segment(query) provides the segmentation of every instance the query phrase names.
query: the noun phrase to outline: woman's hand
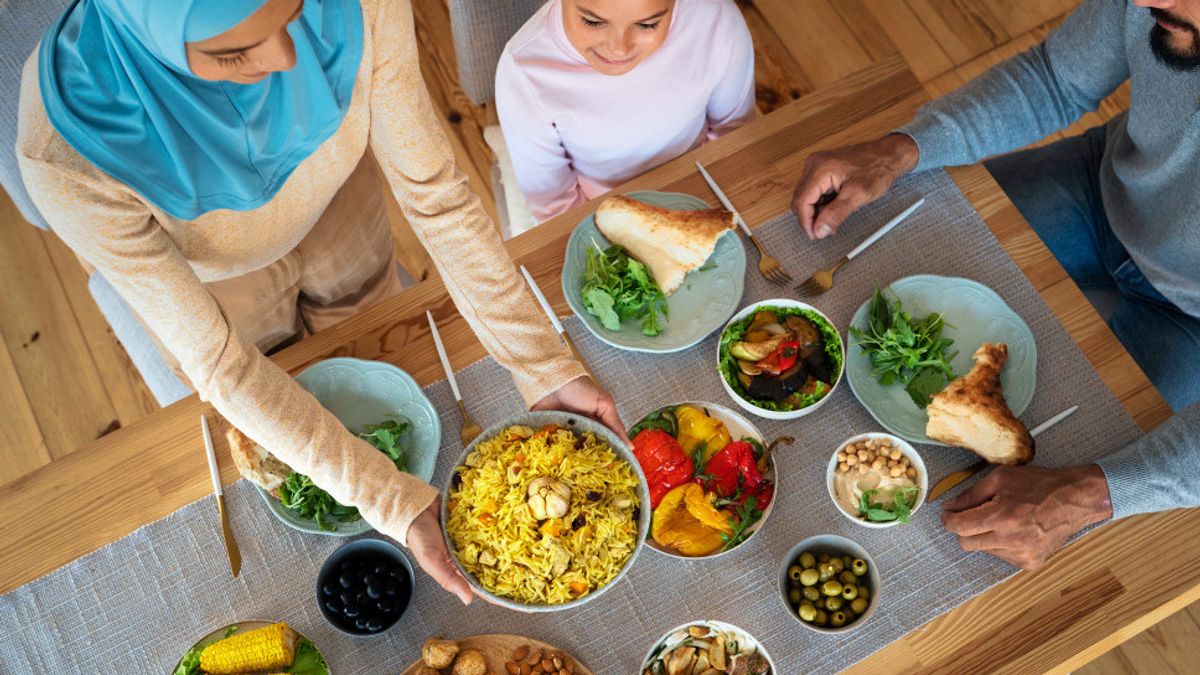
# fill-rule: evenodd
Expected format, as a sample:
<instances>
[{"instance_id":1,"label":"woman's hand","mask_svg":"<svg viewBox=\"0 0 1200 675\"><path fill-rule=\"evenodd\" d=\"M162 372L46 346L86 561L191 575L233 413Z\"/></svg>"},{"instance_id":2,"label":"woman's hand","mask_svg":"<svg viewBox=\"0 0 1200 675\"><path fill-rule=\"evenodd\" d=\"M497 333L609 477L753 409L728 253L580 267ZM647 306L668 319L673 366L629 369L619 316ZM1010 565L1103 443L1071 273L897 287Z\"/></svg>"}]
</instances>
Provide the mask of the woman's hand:
<instances>
[{"instance_id":1,"label":"woman's hand","mask_svg":"<svg viewBox=\"0 0 1200 675\"><path fill-rule=\"evenodd\" d=\"M407 546L422 569L446 590L454 594L465 604L470 604L473 597L470 585L455 566L445 545L440 525L439 514L441 501L439 496L411 523L407 536Z\"/></svg>"},{"instance_id":2,"label":"woman's hand","mask_svg":"<svg viewBox=\"0 0 1200 675\"><path fill-rule=\"evenodd\" d=\"M966 551L985 551L1027 571L1040 566L1073 534L1086 526L1110 518L1112 511L1106 479L1098 465L1091 465L1054 469L1032 466L1001 466L994 469L978 483L947 503L943 507L942 521L947 530L958 535L959 545Z\"/></svg>"},{"instance_id":3,"label":"woman's hand","mask_svg":"<svg viewBox=\"0 0 1200 675\"><path fill-rule=\"evenodd\" d=\"M866 204L882 196L898 178L914 168L918 161L918 147L911 137L897 132L870 142L814 153L806 159L806 164L793 194L793 210L810 239L819 239L832 235L849 216Z\"/></svg>"},{"instance_id":4,"label":"woman's hand","mask_svg":"<svg viewBox=\"0 0 1200 675\"><path fill-rule=\"evenodd\" d=\"M627 432L617 413L615 404L611 395L587 376L581 376L572 380L533 405L532 409L537 411L556 410L577 413L599 421L610 429L622 439L627 439Z\"/></svg>"}]
</instances>

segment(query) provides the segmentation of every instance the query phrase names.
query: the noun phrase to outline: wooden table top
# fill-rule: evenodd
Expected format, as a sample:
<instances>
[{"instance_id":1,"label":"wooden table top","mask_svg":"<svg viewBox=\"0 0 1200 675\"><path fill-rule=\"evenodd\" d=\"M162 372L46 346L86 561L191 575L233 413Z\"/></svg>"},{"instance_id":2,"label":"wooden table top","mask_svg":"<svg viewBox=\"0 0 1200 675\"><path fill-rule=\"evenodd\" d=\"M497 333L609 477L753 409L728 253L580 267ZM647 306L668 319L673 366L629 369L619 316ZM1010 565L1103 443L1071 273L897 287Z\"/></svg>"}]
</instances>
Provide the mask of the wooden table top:
<instances>
[{"instance_id":1,"label":"wooden table top","mask_svg":"<svg viewBox=\"0 0 1200 675\"><path fill-rule=\"evenodd\" d=\"M1079 666L1200 597L1200 547L1177 545L1178 533L1200 531L1200 510L1178 510L1111 523L1078 540L1036 573L1022 573L932 621L868 658L856 670L979 672L985 670L1066 671ZM193 395L0 488L0 593L23 585L211 493L197 417L211 409ZM872 66L626 184L621 190L658 189L712 196L692 165L695 158L703 161L753 226L788 210L793 184L809 152L880 136L908 120L928 96L898 57ZM985 170L975 166L950 170L953 179L1062 322L1117 397L1145 430L1170 416L1168 406ZM457 370L487 355L452 305L441 282L435 278L272 357L293 374L311 363L337 355L394 362L426 386L442 377L423 312L433 310ZM590 206L584 205L507 243L515 260L528 266L561 316L570 314L558 282L568 234ZM223 440L223 420L213 429L225 483L238 478Z\"/></svg>"}]
</instances>

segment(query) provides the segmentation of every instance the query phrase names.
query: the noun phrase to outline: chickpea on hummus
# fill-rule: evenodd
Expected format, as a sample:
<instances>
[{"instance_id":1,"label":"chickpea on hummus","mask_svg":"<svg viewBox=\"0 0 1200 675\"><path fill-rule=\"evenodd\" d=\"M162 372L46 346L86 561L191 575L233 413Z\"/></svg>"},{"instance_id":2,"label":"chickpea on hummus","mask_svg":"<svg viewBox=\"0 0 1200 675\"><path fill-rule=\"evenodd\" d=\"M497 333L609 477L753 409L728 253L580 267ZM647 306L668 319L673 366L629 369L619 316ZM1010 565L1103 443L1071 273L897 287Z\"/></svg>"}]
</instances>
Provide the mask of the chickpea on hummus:
<instances>
[{"instance_id":1,"label":"chickpea on hummus","mask_svg":"<svg viewBox=\"0 0 1200 675\"><path fill-rule=\"evenodd\" d=\"M838 506L848 513L871 522L908 522L908 517L918 502L920 490L917 484L917 472L909 457L889 439L879 438L852 443L837 453L838 464L833 479L833 493Z\"/></svg>"}]
</instances>

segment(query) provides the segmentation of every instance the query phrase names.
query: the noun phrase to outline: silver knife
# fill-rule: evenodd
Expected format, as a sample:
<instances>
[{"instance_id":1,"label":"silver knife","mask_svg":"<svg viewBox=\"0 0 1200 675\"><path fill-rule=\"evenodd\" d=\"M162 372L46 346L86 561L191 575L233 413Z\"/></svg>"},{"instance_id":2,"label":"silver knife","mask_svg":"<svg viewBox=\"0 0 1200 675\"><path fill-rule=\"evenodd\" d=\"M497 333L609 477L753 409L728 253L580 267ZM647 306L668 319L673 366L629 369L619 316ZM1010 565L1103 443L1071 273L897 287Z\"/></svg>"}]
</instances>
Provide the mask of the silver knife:
<instances>
[{"instance_id":1,"label":"silver knife","mask_svg":"<svg viewBox=\"0 0 1200 675\"><path fill-rule=\"evenodd\" d=\"M224 543L229 561L232 575L235 578L240 574L241 558L239 549L229 524L228 516L223 497L223 489L211 436L205 415L200 415L202 433L219 513Z\"/></svg>"},{"instance_id":2,"label":"silver knife","mask_svg":"<svg viewBox=\"0 0 1200 675\"><path fill-rule=\"evenodd\" d=\"M725 209L732 213L735 221L739 226L745 235L750 238L754 236L738 210L732 204L723 191L701 163L696 160L695 164L700 173L710 188L714 193Z\"/></svg>"},{"instance_id":3,"label":"silver knife","mask_svg":"<svg viewBox=\"0 0 1200 675\"><path fill-rule=\"evenodd\" d=\"M965 469L951 473L937 482L929 491L926 500L931 502L936 500L946 492L961 483L990 464L985 460L980 460ZM1075 405L1053 416L1030 431L1031 436L1035 437L1067 418L1077 411L1079 406Z\"/></svg>"}]
</instances>

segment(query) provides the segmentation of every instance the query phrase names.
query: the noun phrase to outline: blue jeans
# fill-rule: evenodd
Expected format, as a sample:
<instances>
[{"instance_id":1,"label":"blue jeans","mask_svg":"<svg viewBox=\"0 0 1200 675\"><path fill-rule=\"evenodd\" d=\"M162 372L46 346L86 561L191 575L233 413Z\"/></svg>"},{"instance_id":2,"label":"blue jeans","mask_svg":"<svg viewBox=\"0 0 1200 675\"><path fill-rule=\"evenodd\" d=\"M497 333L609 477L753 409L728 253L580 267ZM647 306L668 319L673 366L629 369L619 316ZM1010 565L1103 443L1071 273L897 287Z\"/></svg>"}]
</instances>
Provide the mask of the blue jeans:
<instances>
[{"instance_id":1,"label":"blue jeans","mask_svg":"<svg viewBox=\"0 0 1200 675\"><path fill-rule=\"evenodd\" d=\"M1073 280L1082 288L1113 288L1120 292L1120 301L1107 324L1175 411L1200 399L1200 318L1188 315L1162 296L1139 270L1112 231L1102 203L1099 185L1099 169L1106 142L1106 127L1100 126L1050 145L1003 156L984 164Z\"/></svg>"}]
</instances>

